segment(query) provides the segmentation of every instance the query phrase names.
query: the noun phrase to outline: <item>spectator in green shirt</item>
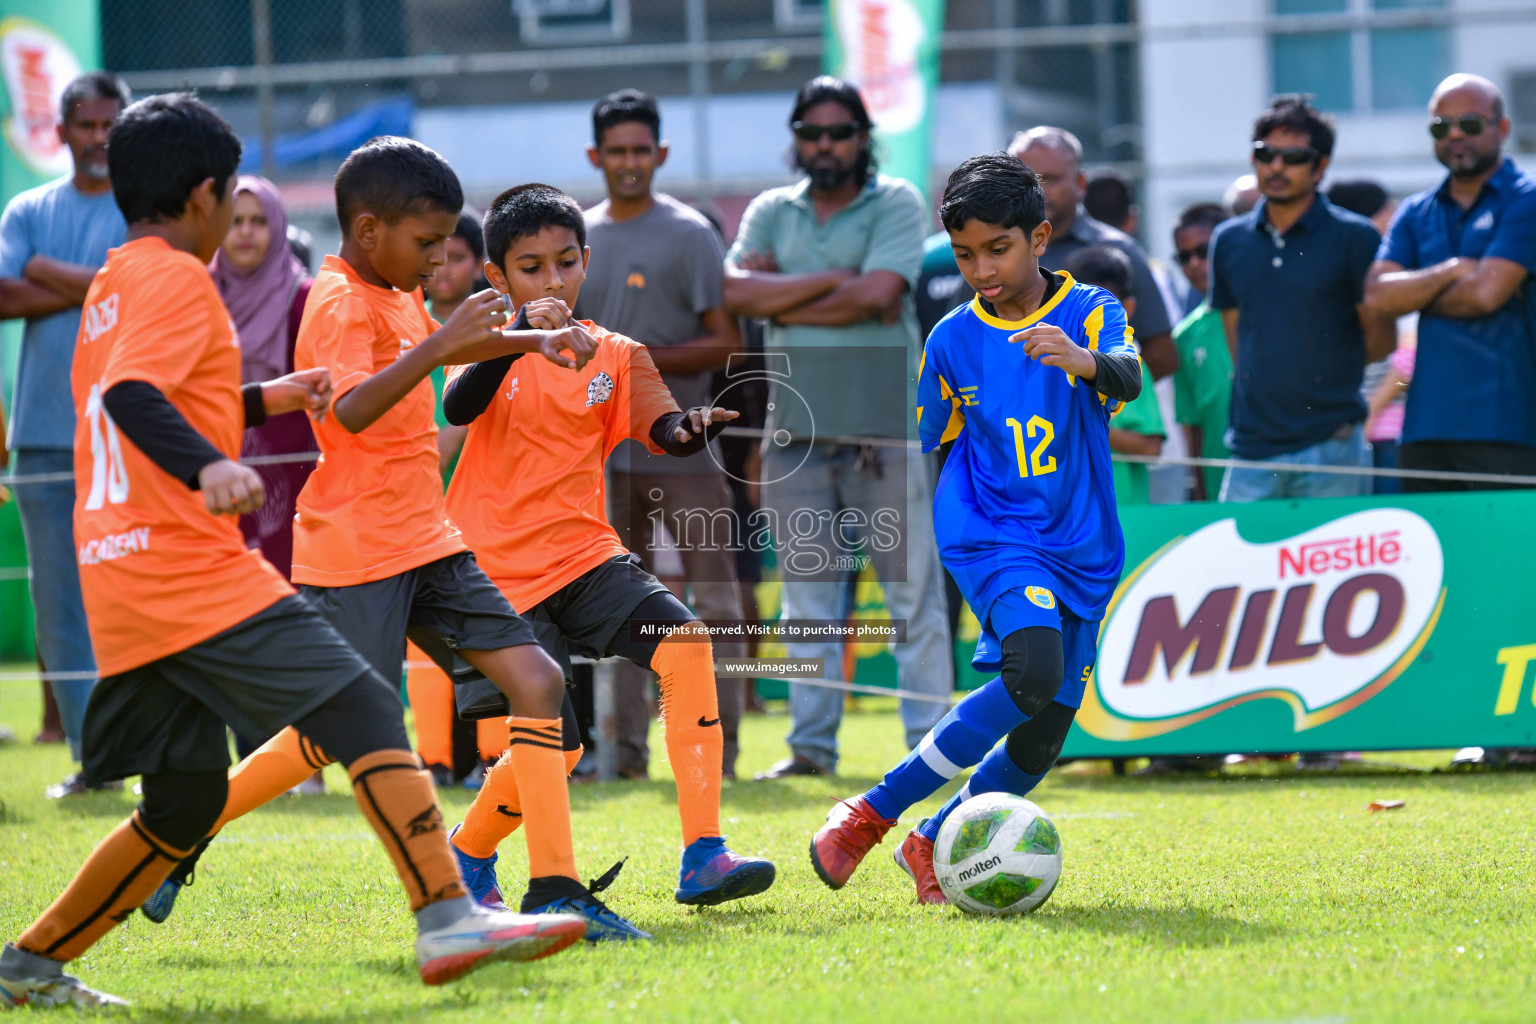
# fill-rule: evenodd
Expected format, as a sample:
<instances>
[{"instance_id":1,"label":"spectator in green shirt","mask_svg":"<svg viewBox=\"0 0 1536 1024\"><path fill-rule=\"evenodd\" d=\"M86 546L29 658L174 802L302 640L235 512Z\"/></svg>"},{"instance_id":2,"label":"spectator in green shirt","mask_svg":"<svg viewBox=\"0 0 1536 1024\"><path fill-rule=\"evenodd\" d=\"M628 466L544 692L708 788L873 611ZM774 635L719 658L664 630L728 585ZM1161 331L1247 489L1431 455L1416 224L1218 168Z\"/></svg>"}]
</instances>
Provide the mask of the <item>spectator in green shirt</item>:
<instances>
[{"instance_id":1,"label":"spectator in green shirt","mask_svg":"<svg viewBox=\"0 0 1536 1024\"><path fill-rule=\"evenodd\" d=\"M1177 421L1187 430L1190 451L1200 458L1227 459L1231 454L1225 442L1232 389L1232 363L1220 317L1208 301L1209 275L1208 249L1213 229L1227 217L1224 209L1215 203L1199 203L1184 210L1173 233L1178 262L1193 291L1203 299L1176 327L1172 335L1181 360L1175 375L1175 404ZM1203 467L1195 478L1195 500L1215 500L1219 494L1224 468Z\"/></svg>"},{"instance_id":2,"label":"spectator in green shirt","mask_svg":"<svg viewBox=\"0 0 1536 1024\"><path fill-rule=\"evenodd\" d=\"M436 272L425 288L433 318L443 324L473 292L489 286L482 279L484 248L482 225L474 212L467 209L461 212L454 234L446 240L446 262ZM468 428L450 425L443 414L442 397L446 379L445 367L436 367L430 376L436 396L435 417L439 429L438 442L440 468L446 485L458 460Z\"/></svg>"},{"instance_id":3,"label":"spectator in green shirt","mask_svg":"<svg viewBox=\"0 0 1536 1024\"><path fill-rule=\"evenodd\" d=\"M1166 433L1150 374L1143 362L1143 389L1138 398L1126 404L1111 420L1108 443L1114 453L1155 457L1160 454ZM1137 299L1132 295L1133 267L1129 258L1120 250L1107 245L1092 245L1079 250L1069 257L1063 267L1078 283L1104 288L1120 301L1130 319ZM1148 466L1143 463L1115 461L1113 467L1116 502L1120 506L1149 504Z\"/></svg>"}]
</instances>

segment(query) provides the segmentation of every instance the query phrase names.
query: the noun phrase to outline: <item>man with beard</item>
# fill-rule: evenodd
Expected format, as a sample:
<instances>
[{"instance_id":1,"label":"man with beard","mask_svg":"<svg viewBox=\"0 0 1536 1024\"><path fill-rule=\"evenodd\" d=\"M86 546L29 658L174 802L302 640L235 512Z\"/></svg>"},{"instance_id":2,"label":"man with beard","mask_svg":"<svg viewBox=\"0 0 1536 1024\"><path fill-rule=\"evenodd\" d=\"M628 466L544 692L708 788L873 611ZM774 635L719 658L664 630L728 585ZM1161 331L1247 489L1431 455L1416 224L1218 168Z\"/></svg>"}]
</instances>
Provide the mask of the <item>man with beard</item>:
<instances>
[{"instance_id":1,"label":"man with beard","mask_svg":"<svg viewBox=\"0 0 1536 1024\"><path fill-rule=\"evenodd\" d=\"M86 290L109 250L124 243L127 227L112 195L107 162L107 138L111 126L130 98L123 80L105 72L91 72L69 83L62 94L58 135L73 159L73 174L15 196L0 216L0 319L25 319L9 441L16 475L72 473L75 418L69 389L72 360ZM48 670L75 676L54 682L53 689L73 758L80 762L83 719L96 669L83 606L72 529L75 484L66 476L58 480L15 487L31 573L29 586L36 617L36 636L41 660ZM49 797L70 796L86 790L80 773L48 789Z\"/></svg>"},{"instance_id":2,"label":"man with beard","mask_svg":"<svg viewBox=\"0 0 1536 1024\"><path fill-rule=\"evenodd\" d=\"M912 293L921 265L926 211L913 185L877 173L870 144L870 119L856 88L836 78L818 76L800 89L791 114L795 164L808 178L758 195L749 206L726 262L724 305L733 314L768 319L764 345L771 366L788 365L772 385L762 462L763 500L779 546L783 619L841 623L848 613L845 585L859 567L872 561L892 620L906 620L906 641L892 644L901 687L946 699L953 690L954 666L932 518L932 484L926 461L906 440L913 429L918 340ZM837 688L791 684L791 757L770 768L767 777L834 773L843 695ZM916 744L945 712L943 702L904 699L900 711L908 745ZM823 641L788 644L794 659L823 659L826 679L843 680L843 640L832 635Z\"/></svg>"},{"instance_id":3,"label":"man with beard","mask_svg":"<svg viewBox=\"0 0 1536 1024\"><path fill-rule=\"evenodd\" d=\"M1365 295L1366 304L1383 317L1419 312L1417 361L1402 428L1399 463L1402 468L1536 476L1536 325L1536 291L1530 274L1536 269L1536 180L1500 153L1511 128L1500 92L1492 82L1474 75L1456 74L1442 81L1431 98L1429 128L1437 158L1450 172L1441 185L1403 201L1370 269ZM1511 763L1536 764L1536 751L1470 748L1457 754L1457 762L1498 766ZM1499 489L1512 485L1411 479L1403 479L1404 492Z\"/></svg>"}]
</instances>

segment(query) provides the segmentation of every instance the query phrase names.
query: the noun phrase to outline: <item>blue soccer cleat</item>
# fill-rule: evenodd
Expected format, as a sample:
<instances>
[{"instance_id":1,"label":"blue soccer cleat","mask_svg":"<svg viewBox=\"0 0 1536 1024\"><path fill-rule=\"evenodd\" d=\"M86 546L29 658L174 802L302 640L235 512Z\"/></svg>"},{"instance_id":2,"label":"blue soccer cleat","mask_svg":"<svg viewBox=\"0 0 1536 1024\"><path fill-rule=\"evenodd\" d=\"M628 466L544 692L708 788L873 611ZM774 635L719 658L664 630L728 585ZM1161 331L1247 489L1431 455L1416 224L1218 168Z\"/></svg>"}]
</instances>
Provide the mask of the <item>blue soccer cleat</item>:
<instances>
[{"instance_id":1,"label":"blue soccer cleat","mask_svg":"<svg viewBox=\"0 0 1536 1024\"><path fill-rule=\"evenodd\" d=\"M541 895L531 891L523 900L522 913L577 915L588 923L585 937L588 942L650 940L654 936L639 929L608 907L595 894L608 888L617 877L625 861L620 860L601 876L584 887L574 880L558 879L546 880L562 886L568 881L570 892L544 902L537 902L548 890Z\"/></svg>"},{"instance_id":2,"label":"blue soccer cleat","mask_svg":"<svg viewBox=\"0 0 1536 1024\"><path fill-rule=\"evenodd\" d=\"M176 899L183 887L182 884L168 877L141 906L141 911L146 918L155 923L164 923L172 913Z\"/></svg>"},{"instance_id":3,"label":"blue soccer cleat","mask_svg":"<svg viewBox=\"0 0 1536 1024\"><path fill-rule=\"evenodd\" d=\"M462 878L473 900L484 909L500 912L508 911L496 877L495 866L499 855L493 853L487 858L472 857L461 850L452 842L453 837L462 826L460 822L449 833L449 846L457 860Z\"/></svg>"},{"instance_id":4,"label":"blue soccer cleat","mask_svg":"<svg viewBox=\"0 0 1536 1024\"><path fill-rule=\"evenodd\" d=\"M709 906L761 893L770 888L776 877L776 867L767 859L742 857L727 848L723 837L707 837L699 839L687 846L683 852L675 898L678 903L697 906Z\"/></svg>"}]
</instances>

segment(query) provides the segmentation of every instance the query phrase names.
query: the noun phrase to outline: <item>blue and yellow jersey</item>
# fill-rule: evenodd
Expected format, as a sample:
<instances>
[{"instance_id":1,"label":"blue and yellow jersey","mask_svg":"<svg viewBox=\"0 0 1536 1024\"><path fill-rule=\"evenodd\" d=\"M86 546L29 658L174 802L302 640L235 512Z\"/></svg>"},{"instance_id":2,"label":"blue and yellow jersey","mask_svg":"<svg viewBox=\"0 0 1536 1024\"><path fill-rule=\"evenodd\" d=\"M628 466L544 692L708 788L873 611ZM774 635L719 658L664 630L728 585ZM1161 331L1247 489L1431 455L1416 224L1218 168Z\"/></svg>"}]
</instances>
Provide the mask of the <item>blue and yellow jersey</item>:
<instances>
[{"instance_id":1,"label":"blue and yellow jersey","mask_svg":"<svg viewBox=\"0 0 1536 1024\"><path fill-rule=\"evenodd\" d=\"M1088 382L1030 358L1009 336L1037 323L1059 327L1080 346L1109 353L1137 351L1122 307L1107 290L1078 284L1066 273L1057 273L1058 288L1036 313L1021 321L1006 321L986 312L978 298L941 319L928 339L918 385L918 429L924 452L952 439L956 442L936 488L934 520L942 558L984 626L995 600L1010 590L1047 586L1074 615L1091 622L1101 618L1123 567L1124 545L1116 511L1108 427L1114 407Z\"/></svg>"}]
</instances>

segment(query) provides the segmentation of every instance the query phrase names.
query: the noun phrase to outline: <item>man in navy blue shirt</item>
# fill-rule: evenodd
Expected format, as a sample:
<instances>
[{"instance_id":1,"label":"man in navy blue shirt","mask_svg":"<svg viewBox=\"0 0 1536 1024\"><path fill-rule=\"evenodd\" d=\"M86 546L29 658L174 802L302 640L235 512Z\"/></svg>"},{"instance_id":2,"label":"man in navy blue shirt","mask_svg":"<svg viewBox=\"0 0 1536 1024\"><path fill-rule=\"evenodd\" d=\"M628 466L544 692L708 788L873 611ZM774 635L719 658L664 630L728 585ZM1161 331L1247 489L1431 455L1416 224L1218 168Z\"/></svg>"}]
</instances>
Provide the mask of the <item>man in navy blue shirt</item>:
<instances>
[{"instance_id":1,"label":"man in navy blue shirt","mask_svg":"<svg viewBox=\"0 0 1536 1024\"><path fill-rule=\"evenodd\" d=\"M1529 275L1536 269L1536 181L1500 153L1510 128L1500 91L1490 80L1459 73L1442 82L1431 98L1429 127L1437 158L1450 172L1440 186L1409 198L1400 206L1370 272L1365 299L1372 309L1388 316L1420 311L1414 386L1410 388L1398 459L1403 468L1536 476L1536 286ZM1536 765L1536 749L1470 748L1458 752L1453 764ZM1403 491L1498 489L1498 484L1404 479Z\"/></svg>"},{"instance_id":2,"label":"man in navy blue shirt","mask_svg":"<svg viewBox=\"0 0 1536 1024\"><path fill-rule=\"evenodd\" d=\"M1406 468L1536 476L1536 333L1532 320L1536 289L1529 275L1536 267L1536 181L1500 153L1510 127L1499 90L1484 78L1458 74L1443 81L1431 99L1430 124L1436 156L1450 173L1438 187L1408 198L1399 208L1370 272L1366 292L1368 306L1386 316L1420 311L1414 387L1410 388L1398 464ZM1459 490L1499 487L1491 484L1404 479L1404 491Z\"/></svg>"},{"instance_id":3,"label":"man in navy blue shirt","mask_svg":"<svg viewBox=\"0 0 1536 1024\"><path fill-rule=\"evenodd\" d=\"M1369 466L1371 456L1361 428L1367 411L1359 393L1364 365L1389 353L1396 344L1392 321L1369 314L1361 307L1365 278L1380 237L1369 220L1331 205L1317 190L1328 166L1334 142L1332 121L1298 96L1281 96L1255 121L1252 160L1262 198L1253 211L1223 223L1211 238L1211 303L1220 313L1235 366L1228 443L1236 458L1311 466ZM1245 502L1271 498L1346 496L1368 493L1368 477L1301 470L1228 469L1223 481L1221 501Z\"/></svg>"}]
</instances>

